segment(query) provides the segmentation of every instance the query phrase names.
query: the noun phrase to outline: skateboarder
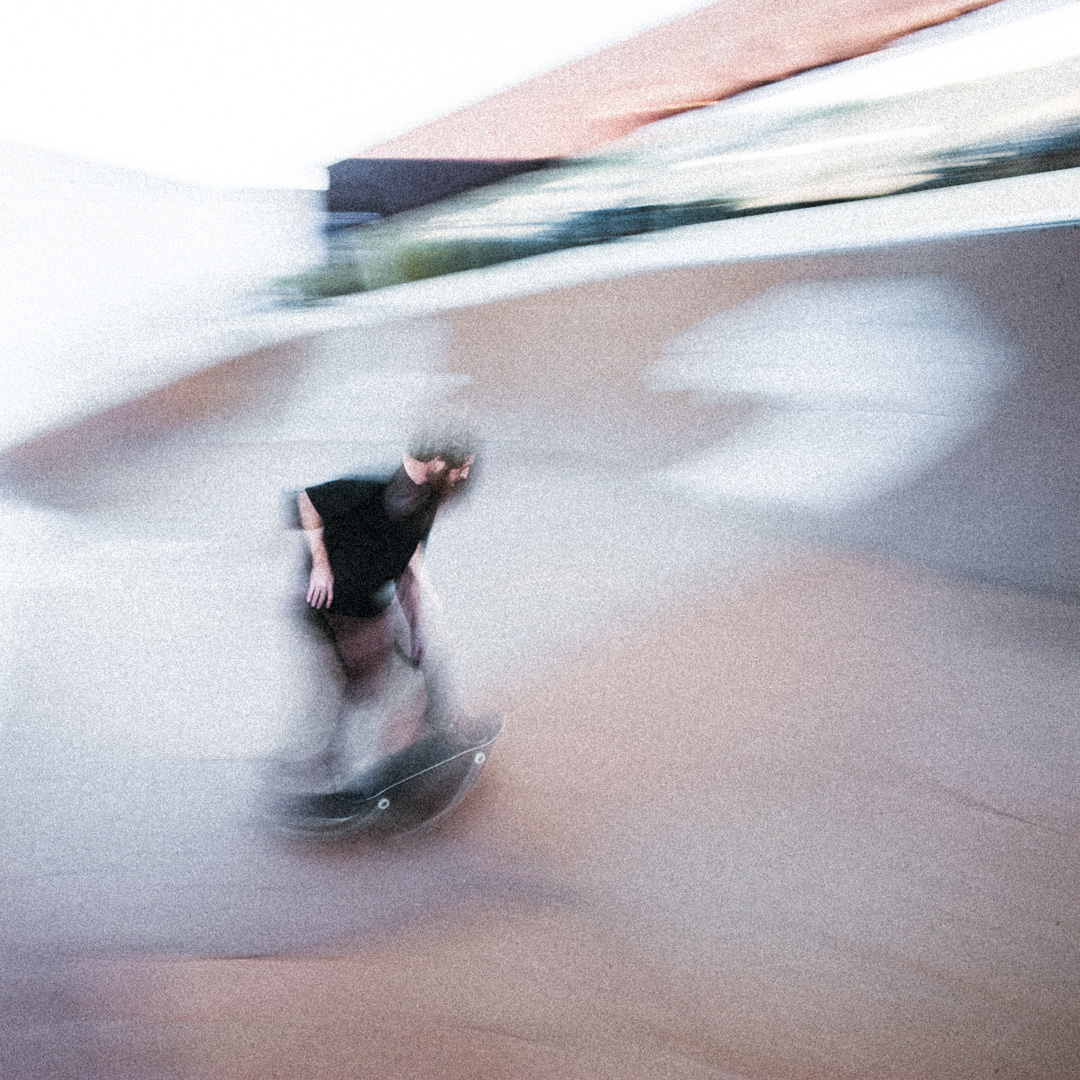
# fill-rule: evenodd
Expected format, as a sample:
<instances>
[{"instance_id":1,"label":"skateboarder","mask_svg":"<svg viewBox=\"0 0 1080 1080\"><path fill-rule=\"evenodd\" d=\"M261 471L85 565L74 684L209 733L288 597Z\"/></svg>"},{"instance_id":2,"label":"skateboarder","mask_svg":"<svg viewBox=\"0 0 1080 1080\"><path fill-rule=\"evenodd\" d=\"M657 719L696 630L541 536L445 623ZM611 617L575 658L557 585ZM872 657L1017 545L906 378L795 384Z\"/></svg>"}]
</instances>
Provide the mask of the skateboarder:
<instances>
[{"instance_id":1,"label":"skateboarder","mask_svg":"<svg viewBox=\"0 0 1080 1080\"><path fill-rule=\"evenodd\" d=\"M451 731L459 718L458 709L429 632L429 622L421 602L423 576L423 547L439 510L465 487L476 456L466 438L417 441L403 456L402 465L389 477L346 477L310 487L297 495L298 513L312 561L306 599L330 633L344 675L345 699L329 745L324 748L320 767L330 787L347 785L350 779L343 751L356 716L380 701L387 687L394 651L405 626L408 632L407 655L423 672L428 698L423 720L427 730Z\"/></svg>"}]
</instances>

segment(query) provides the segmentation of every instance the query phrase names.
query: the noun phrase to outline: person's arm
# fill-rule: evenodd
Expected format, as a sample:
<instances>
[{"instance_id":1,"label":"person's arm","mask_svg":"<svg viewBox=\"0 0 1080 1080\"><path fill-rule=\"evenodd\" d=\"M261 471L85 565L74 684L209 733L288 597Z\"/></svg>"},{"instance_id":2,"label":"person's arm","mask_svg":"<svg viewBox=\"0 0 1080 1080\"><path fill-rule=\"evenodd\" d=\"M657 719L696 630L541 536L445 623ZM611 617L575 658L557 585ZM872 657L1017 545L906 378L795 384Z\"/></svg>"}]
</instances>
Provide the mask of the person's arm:
<instances>
[{"instance_id":1,"label":"person's arm","mask_svg":"<svg viewBox=\"0 0 1080 1080\"><path fill-rule=\"evenodd\" d=\"M430 595L430 586L427 581L422 559L423 545L419 544L405 571L399 580L397 588L397 596L410 626L411 658L414 663L419 663L423 658L425 643L424 631L420 616L422 589Z\"/></svg>"},{"instance_id":2,"label":"person's arm","mask_svg":"<svg viewBox=\"0 0 1080 1080\"><path fill-rule=\"evenodd\" d=\"M312 566L306 602L316 609L330 606L333 598L333 578L328 555L323 538L323 520L309 498L306 492L302 490L297 497L297 501L301 524L312 558Z\"/></svg>"}]
</instances>

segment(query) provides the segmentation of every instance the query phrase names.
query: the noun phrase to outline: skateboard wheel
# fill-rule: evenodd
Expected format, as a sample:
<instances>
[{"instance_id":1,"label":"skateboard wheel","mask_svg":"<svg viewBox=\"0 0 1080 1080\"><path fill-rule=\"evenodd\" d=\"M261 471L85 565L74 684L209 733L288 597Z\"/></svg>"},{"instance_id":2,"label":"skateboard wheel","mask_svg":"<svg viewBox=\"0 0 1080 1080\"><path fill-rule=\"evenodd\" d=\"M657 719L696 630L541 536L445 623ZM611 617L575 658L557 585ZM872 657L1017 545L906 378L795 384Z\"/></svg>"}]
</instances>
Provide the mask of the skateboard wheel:
<instances>
[{"instance_id":1,"label":"skateboard wheel","mask_svg":"<svg viewBox=\"0 0 1080 1080\"><path fill-rule=\"evenodd\" d=\"M474 757L475 764L479 765L483 764L486 760L486 755L482 752L478 752Z\"/></svg>"},{"instance_id":2,"label":"skateboard wheel","mask_svg":"<svg viewBox=\"0 0 1080 1080\"><path fill-rule=\"evenodd\" d=\"M390 804L390 800L384 797L378 800L377 807L380 810L385 810L389 808Z\"/></svg>"}]
</instances>

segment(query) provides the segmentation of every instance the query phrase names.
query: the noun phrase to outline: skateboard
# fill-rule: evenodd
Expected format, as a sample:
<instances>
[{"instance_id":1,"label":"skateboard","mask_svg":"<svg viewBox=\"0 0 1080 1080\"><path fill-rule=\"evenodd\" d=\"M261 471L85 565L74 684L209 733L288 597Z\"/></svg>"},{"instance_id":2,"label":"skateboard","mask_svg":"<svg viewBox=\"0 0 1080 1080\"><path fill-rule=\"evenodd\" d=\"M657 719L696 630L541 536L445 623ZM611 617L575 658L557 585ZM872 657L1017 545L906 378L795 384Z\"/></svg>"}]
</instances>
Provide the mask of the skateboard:
<instances>
[{"instance_id":1,"label":"skateboard","mask_svg":"<svg viewBox=\"0 0 1080 1080\"><path fill-rule=\"evenodd\" d=\"M494 712L460 721L452 731L438 731L376 761L345 788L330 794L308 796L298 801L281 825L287 832L316 839L335 840L365 834L403 834L435 822L459 803L474 785L505 722L502 716Z\"/></svg>"}]
</instances>

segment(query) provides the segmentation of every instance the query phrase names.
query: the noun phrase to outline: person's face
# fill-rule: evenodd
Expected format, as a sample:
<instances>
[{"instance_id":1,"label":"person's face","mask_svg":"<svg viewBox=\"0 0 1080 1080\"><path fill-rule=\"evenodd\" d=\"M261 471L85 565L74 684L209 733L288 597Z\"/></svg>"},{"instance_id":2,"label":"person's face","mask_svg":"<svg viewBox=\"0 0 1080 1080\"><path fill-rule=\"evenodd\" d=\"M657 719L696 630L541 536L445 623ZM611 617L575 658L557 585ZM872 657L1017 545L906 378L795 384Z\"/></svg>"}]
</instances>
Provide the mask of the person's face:
<instances>
[{"instance_id":1,"label":"person's face","mask_svg":"<svg viewBox=\"0 0 1080 1080\"><path fill-rule=\"evenodd\" d=\"M436 493L443 499L460 490L467 480L475 458L470 456L461 467L450 468L446 462L438 457L428 464L427 473L427 481Z\"/></svg>"}]
</instances>

